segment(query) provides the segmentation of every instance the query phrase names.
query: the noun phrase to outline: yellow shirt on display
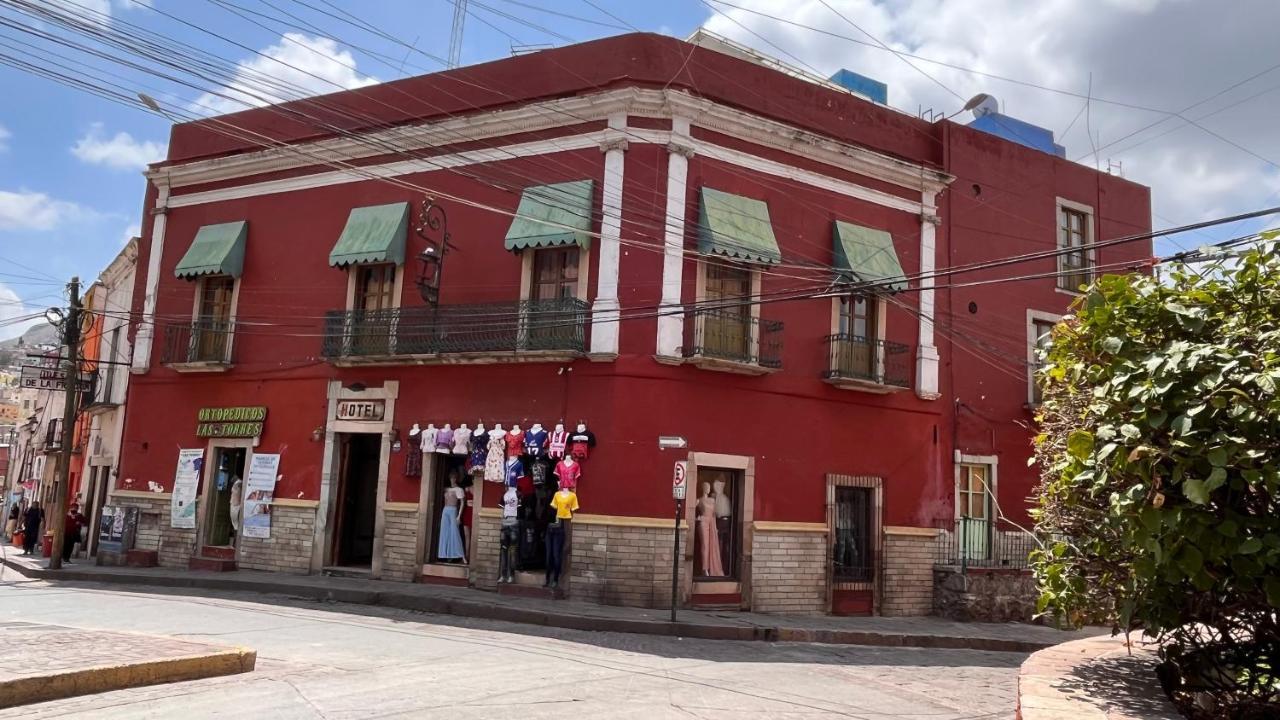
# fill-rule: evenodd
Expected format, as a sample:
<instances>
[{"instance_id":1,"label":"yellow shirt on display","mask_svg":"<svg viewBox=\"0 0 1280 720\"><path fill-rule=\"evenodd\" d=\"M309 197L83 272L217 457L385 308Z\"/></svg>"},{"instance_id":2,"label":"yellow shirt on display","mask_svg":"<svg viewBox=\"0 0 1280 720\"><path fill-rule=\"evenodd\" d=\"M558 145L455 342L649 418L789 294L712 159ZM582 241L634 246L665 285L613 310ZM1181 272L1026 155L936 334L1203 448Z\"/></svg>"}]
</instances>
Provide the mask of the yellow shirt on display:
<instances>
[{"instance_id":1,"label":"yellow shirt on display","mask_svg":"<svg viewBox=\"0 0 1280 720\"><path fill-rule=\"evenodd\" d=\"M550 506L556 509L556 515L557 519L571 519L573 511L578 511L579 507L576 494L571 491L559 491L553 495Z\"/></svg>"}]
</instances>

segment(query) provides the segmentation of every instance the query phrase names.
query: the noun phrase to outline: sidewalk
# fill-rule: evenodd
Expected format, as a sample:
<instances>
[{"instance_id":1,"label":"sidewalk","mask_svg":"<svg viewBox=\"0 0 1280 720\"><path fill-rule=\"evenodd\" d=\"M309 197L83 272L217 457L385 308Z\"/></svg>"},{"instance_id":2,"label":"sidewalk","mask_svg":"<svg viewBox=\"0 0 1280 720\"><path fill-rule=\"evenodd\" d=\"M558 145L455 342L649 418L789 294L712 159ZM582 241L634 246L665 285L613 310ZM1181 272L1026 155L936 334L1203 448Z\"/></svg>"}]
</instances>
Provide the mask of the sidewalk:
<instances>
[{"instance_id":1,"label":"sidewalk","mask_svg":"<svg viewBox=\"0 0 1280 720\"><path fill-rule=\"evenodd\" d=\"M963 623L932 617L891 618L872 617L789 616L727 611L679 610L676 624L669 621L669 611L506 596L467 588L321 576L302 576L244 570L222 573L160 568L130 568L75 564L56 571L45 570L46 561L10 555L4 564L29 578L123 584L132 587L163 587L263 593L316 600L381 606L455 616L591 631L634 633L702 639L809 642L901 647L954 648L1015 652L1031 652L1064 642L1098 635L1106 629L1093 628L1082 631L1060 631L1050 627L1023 624Z\"/></svg>"},{"instance_id":2,"label":"sidewalk","mask_svg":"<svg viewBox=\"0 0 1280 720\"><path fill-rule=\"evenodd\" d=\"M251 671L255 667L256 655L252 650L224 647L154 636L21 622L0 622L0 709L63 698L135 687L226 675Z\"/></svg>"}]
</instances>

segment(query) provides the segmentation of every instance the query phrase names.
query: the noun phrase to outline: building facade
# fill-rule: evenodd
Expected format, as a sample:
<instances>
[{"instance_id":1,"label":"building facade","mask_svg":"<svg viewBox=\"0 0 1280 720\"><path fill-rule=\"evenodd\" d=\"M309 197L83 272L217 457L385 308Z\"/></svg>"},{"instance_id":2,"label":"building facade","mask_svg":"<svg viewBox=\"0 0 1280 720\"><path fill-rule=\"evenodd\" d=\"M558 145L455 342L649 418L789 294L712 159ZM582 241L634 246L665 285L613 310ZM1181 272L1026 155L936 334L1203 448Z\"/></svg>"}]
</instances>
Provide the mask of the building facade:
<instances>
[{"instance_id":1,"label":"building facade","mask_svg":"<svg viewBox=\"0 0 1280 720\"><path fill-rule=\"evenodd\" d=\"M1150 231L1147 189L950 121L926 122L837 87L671 38L637 33L304 101L174 127L167 160L150 169L132 312L133 372L112 504L141 507L138 541L165 565L367 575L539 592L551 554L564 562L557 594L584 600L651 607L670 604L675 462L685 462L679 603L772 612L921 614L929 611L935 547L941 535L973 536L969 552L991 553L997 514L1024 522L1029 493L1030 353L1040 321L1061 315L1095 268L1127 269L1149 258L1150 240L1093 248L1096 240ZM558 487L573 485L578 507L564 526L547 509ZM554 433L562 426L578 462L561 464ZM682 437L688 447L661 450L658 437ZM505 538L519 573L500 567ZM1033 252L1012 266L987 265Z\"/></svg>"}]
</instances>

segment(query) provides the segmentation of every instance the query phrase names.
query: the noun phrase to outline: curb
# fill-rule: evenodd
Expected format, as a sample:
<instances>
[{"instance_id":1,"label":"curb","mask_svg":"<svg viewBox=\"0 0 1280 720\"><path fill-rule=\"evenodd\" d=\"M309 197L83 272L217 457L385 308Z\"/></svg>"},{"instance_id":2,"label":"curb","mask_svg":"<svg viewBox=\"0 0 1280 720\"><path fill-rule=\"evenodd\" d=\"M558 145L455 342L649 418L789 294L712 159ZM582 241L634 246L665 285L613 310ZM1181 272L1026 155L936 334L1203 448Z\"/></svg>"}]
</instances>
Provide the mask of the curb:
<instances>
[{"instance_id":1,"label":"curb","mask_svg":"<svg viewBox=\"0 0 1280 720\"><path fill-rule=\"evenodd\" d=\"M238 578L113 575L80 572L74 569L51 571L26 567L5 559L5 564L26 577L37 579L152 586L176 589L201 589L281 595L312 600L376 606L469 618L597 632L612 632L712 640L818 643L822 644L974 650L1027 653L1052 647L1054 642L958 636L892 633L861 630L812 629L781 626L711 625L655 620L608 618L495 605L489 603L382 590L366 590L308 587L262 580Z\"/></svg>"},{"instance_id":2,"label":"curb","mask_svg":"<svg viewBox=\"0 0 1280 720\"><path fill-rule=\"evenodd\" d=\"M130 688L251 672L256 664L256 651L239 648L210 654L187 656L135 663L92 667L40 676L27 677L0 682L0 708L13 707L48 701Z\"/></svg>"}]
</instances>

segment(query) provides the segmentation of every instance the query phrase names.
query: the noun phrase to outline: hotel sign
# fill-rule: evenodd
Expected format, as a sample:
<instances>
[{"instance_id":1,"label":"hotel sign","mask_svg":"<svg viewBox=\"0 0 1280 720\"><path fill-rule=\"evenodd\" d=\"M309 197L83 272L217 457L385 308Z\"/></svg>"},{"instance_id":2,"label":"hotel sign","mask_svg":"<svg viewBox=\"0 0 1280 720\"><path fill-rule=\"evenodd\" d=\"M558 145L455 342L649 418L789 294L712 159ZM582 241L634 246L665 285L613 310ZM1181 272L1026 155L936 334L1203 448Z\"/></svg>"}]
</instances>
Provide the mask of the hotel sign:
<instances>
[{"instance_id":1,"label":"hotel sign","mask_svg":"<svg viewBox=\"0 0 1280 720\"><path fill-rule=\"evenodd\" d=\"M203 438L247 438L260 436L263 431L268 408L260 406L243 406L239 407L201 408L198 414L197 436Z\"/></svg>"},{"instance_id":2,"label":"hotel sign","mask_svg":"<svg viewBox=\"0 0 1280 720\"><path fill-rule=\"evenodd\" d=\"M336 420L364 421L383 421L385 417L385 400L379 399L377 400L340 400L337 405Z\"/></svg>"}]
</instances>

